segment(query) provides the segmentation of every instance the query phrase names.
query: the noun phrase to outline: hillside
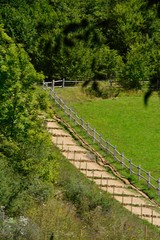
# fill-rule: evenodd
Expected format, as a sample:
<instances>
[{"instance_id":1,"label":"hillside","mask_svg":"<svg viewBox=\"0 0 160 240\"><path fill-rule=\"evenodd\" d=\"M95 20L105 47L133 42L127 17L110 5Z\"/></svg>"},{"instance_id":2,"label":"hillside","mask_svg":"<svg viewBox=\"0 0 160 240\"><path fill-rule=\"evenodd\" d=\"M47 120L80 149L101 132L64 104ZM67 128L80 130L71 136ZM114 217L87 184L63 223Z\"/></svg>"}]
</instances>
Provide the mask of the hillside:
<instances>
[{"instance_id":1,"label":"hillside","mask_svg":"<svg viewBox=\"0 0 160 240\"><path fill-rule=\"evenodd\" d=\"M112 82L122 90L140 90L147 80L146 102L154 91L159 91L159 83L160 37L159 33L160 21L160 4L156 1L144 0L140 2L138 0L122 1L103 0L97 1L59 0L0 0L0 239L46 239L54 236L58 239L104 239L104 235L111 239L158 239L159 234L158 230L138 220L124 210L104 193L103 202L99 190L89 182L66 161L52 143L51 138L44 125L44 118L52 118L57 110L51 103L47 95L41 88L42 81L64 78L77 81L82 80L84 88L89 86L89 92L101 97L109 97L104 84L102 91L98 87L97 81Z\"/></svg>"}]
</instances>

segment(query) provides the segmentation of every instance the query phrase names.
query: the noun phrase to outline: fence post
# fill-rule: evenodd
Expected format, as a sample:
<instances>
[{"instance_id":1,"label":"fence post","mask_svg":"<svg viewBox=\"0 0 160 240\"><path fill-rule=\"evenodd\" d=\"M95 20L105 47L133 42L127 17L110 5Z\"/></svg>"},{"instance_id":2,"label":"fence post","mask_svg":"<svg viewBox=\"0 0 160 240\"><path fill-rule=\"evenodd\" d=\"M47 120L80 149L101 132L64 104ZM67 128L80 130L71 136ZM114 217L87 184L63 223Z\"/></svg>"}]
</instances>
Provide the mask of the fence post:
<instances>
[{"instance_id":1,"label":"fence post","mask_svg":"<svg viewBox=\"0 0 160 240\"><path fill-rule=\"evenodd\" d=\"M81 117L81 125L83 129L84 121Z\"/></svg>"},{"instance_id":2,"label":"fence post","mask_svg":"<svg viewBox=\"0 0 160 240\"><path fill-rule=\"evenodd\" d=\"M78 122L78 116L76 112L76 123L75 124L79 125Z\"/></svg>"},{"instance_id":3,"label":"fence post","mask_svg":"<svg viewBox=\"0 0 160 240\"><path fill-rule=\"evenodd\" d=\"M100 134L99 137L99 142L101 148L102 142L102 134Z\"/></svg>"},{"instance_id":4,"label":"fence post","mask_svg":"<svg viewBox=\"0 0 160 240\"><path fill-rule=\"evenodd\" d=\"M122 168L124 168L124 153L121 154L122 158L121 165L122 163Z\"/></svg>"},{"instance_id":5,"label":"fence post","mask_svg":"<svg viewBox=\"0 0 160 240\"><path fill-rule=\"evenodd\" d=\"M89 135L89 123L87 123L87 135Z\"/></svg>"},{"instance_id":6,"label":"fence post","mask_svg":"<svg viewBox=\"0 0 160 240\"><path fill-rule=\"evenodd\" d=\"M160 178L158 178L158 195L160 198Z\"/></svg>"},{"instance_id":7,"label":"fence post","mask_svg":"<svg viewBox=\"0 0 160 240\"><path fill-rule=\"evenodd\" d=\"M116 162L116 146L114 146L114 159Z\"/></svg>"},{"instance_id":8,"label":"fence post","mask_svg":"<svg viewBox=\"0 0 160 240\"><path fill-rule=\"evenodd\" d=\"M73 119L75 126L76 124L76 113L74 113L73 115Z\"/></svg>"},{"instance_id":9,"label":"fence post","mask_svg":"<svg viewBox=\"0 0 160 240\"><path fill-rule=\"evenodd\" d=\"M43 84L42 89L45 90L45 82L43 80Z\"/></svg>"},{"instance_id":10,"label":"fence post","mask_svg":"<svg viewBox=\"0 0 160 240\"><path fill-rule=\"evenodd\" d=\"M55 101L57 96L55 90L53 93L54 95L54 99Z\"/></svg>"},{"instance_id":11,"label":"fence post","mask_svg":"<svg viewBox=\"0 0 160 240\"><path fill-rule=\"evenodd\" d=\"M52 87L51 85L52 90L54 90L55 84L55 80L52 80Z\"/></svg>"},{"instance_id":12,"label":"fence post","mask_svg":"<svg viewBox=\"0 0 160 240\"><path fill-rule=\"evenodd\" d=\"M52 101L52 86L50 89L50 98Z\"/></svg>"},{"instance_id":13,"label":"fence post","mask_svg":"<svg viewBox=\"0 0 160 240\"><path fill-rule=\"evenodd\" d=\"M95 127L93 130L93 143L95 143Z\"/></svg>"},{"instance_id":14,"label":"fence post","mask_svg":"<svg viewBox=\"0 0 160 240\"><path fill-rule=\"evenodd\" d=\"M58 98L55 91L53 93L54 97L54 101L55 105L58 105L59 107Z\"/></svg>"},{"instance_id":15,"label":"fence post","mask_svg":"<svg viewBox=\"0 0 160 240\"><path fill-rule=\"evenodd\" d=\"M62 88L66 87L65 86L65 78L63 78L62 81Z\"/></svg>"},{"instance_id":16,"label":"fence post","mask_svg":"<svg viewBox=\"0 0 160 240\"><path fill-rule=\"evenodd\" d=\"M109 147L109 143L110 142L106 141L106 148L105 148L108 153Z\"/></svg>"},{"instance_id":17,"label":"fence post","mask_svg":"<svg viewBox=\"0 0 160 240\"><path fill-rule=\"evenodd\" d=\"M152 207L151 214L151 222L153 225L153 209Z\"/></svg>"},{"instance_id":18,"label":"fence post","mask_svg":"<svg viewBox=\"0 0 160 240\"><path fill-rule=\"evenodd\" d=\"M139 165L138 168L138 179L140 182L141 176L141 165Z\"/></svg>"},{"instance_id":19,"label":"fence post","mask_svg":"<svg viewBox=\"0 0 160 240\"><path fill-rule=\"evenodd\" d=\"M70 123L72 119L71 117L72 113L72 109L70 107L69 109L70 113L69 112L70 119Z\"/></svg>"},{"instance_id":20,"label":"fence post","mask_svg":"<svg viewBox=\"0 0 160 240\"><path fill-rule=\"evenodd\" d=\"M147 173L148 177L148 180L147 181L148 185L148 189L150 189L150 180L151 176L150 172Z\"/></svg>"},{"instance_id":21,"label":"fence post","mask_svg":"<svg viewBox=\"0 0 160 240\"><path fill-rule=\"evenodd\" d=\"M64 113L66 116L66 105L64 103Z\"/></svg>"},{"instance_id":22,"label":"fence post","mask_svg":"<svg viewBox=\"0 0 160 240\"><path fill-rule=\"evenodd\" d=\"M129 160L130 166L130 173L132 176L132 160Z\"/></svg>"}]
</instances>

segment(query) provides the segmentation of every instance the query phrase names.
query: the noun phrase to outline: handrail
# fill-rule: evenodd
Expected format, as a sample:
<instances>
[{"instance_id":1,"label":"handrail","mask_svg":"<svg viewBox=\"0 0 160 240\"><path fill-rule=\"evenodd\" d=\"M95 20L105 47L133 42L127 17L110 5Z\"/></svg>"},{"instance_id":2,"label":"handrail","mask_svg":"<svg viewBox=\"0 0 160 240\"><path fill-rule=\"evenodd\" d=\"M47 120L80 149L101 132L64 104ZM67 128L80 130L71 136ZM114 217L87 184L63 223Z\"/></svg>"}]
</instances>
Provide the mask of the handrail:
<instances>
[{"instance_id":1,"label":"handrail","mask_svg":"<svg viewBox=\"0 0 160 240\"><path fill-rule=\"evenodd\" d=\"M142 168L141 167L140 165L135 165L130 159L126 158L124 154L119 152L116 147L116 146L112 145L110 142L105 140L102 136L102 134L99 134L95 129L90 126L91 125L78 116L79 115L64 103L64 102L56 93L52 88L48 88L48 86L44 85L43 84L43 89L50 89L50 95L51 99L54 99L56 105L58 105L70 119L70 121L72 121L86 131L86 134L92 138L93 143L98 143L98 144L102 150L103 149L106 153L111 155L115 161L121 164L122 168L126 168L130 171L130 175L135 175L137 176L139 181L142 179L143 180L147 183L148 189L152 188L158 192L158 196L160 197L160 178L156 179L152 176L150 172L148 172Z\"/></svg>"}]
</instances>

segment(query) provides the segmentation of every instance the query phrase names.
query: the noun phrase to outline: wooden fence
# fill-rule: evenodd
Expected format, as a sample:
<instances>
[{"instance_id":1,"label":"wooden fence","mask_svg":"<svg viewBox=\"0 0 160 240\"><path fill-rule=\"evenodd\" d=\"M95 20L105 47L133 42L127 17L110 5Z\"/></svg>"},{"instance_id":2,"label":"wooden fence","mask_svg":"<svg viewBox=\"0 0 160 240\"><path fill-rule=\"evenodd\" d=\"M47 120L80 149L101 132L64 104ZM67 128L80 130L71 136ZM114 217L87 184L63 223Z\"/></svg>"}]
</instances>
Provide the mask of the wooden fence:
<instances>
[{"instance_id":1,"label":"wooden fence","mask_svg":"<svg viewBox=\"0 0 160 240\"><path fill-rule=\"evenodd\" d=\"M64 78L60 80L53 80L49 82L43 82L43 88L49 88L53 90L54 89L57 87L63 88L65 87L74 86L78 84L83 82L84 81L74 80L76 81L71 80L67 80Z\"/></svg>"},{"instance_id":2,"label":"wooden fence","mask_svg":"<svg viewBox=\"0 0 160 240\"><path fill-rule=\"evenodd\" d=\"M116 146L112 145L110 142L105 140L102 135L97 132L96 129L91 127L89 123L88 123L83 119L78 116L76 112L71 109L73 108L68 107L64 102L56 93L54 89L50 88L45 84L43 84L43 89L50 89L50 95L51 99L54 99L56 105L64 111L65 115L66 115L71 119L69 120L73 122L85 131L88 137L91 137L93 143L97 143L100 147L100 148L106 152L106 154L110 154L114 160L116 162L120 164L123 170L123 168L129 169L130 175L134 175L137 176L139 181L143 180L147 184L148 188L149 189L153 188L156 192L157 191L159 198L160 196L160 178L156 179L152 176L150 172L148 172L141 167L141 165L135 165L132 161L132 160L125 157L124 153L120 153L117 149Z\"/></svg>"}]
</instances>

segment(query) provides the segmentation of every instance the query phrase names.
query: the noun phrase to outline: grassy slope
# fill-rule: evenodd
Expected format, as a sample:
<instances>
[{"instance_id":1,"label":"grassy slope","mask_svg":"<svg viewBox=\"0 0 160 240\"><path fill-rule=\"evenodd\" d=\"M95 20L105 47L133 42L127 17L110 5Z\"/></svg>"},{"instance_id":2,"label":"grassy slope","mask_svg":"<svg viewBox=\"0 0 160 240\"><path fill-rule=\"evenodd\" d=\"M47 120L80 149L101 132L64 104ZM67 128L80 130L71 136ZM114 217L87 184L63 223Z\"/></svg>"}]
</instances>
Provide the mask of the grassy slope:
<instances>
[{"instance_id":1,"label":"grassy slope","mask_svg":"<svg viewBox=\"0 0 160 240\"><path fill-rule=\"evenodd\" d=\"M140 219L133 215L122 207L121 204L111 198L107 193L99 191L98 187L90 181L65 159L55 147L54 150L57 154L57 156L60 161L60 174L54 192L54 196L44 204L31 209L28 213L34 223L34 231L39 231L39 236L37 235L32 239L39 240L49 239L52 233L54 233L54 237L59 240L64 239L73 240L77 239L86 240L100 240L104 239L115 240L135 240L139 239L152 240L158 240L160 236L159 230L155 227Z\"/></svg>"},{"instance_id":2,"label":"grassy slope","mask_svg":"<svg viewBox=\"0 0 160 240\"><path fill-rule=\"evenodd\" d=\"M110 141L112 144L116 146L119 151L124 153L127 158L132 159L135 164L140 164L145 169L152 172L150 173L157 178L160 177L160 153L159 149L160 135L160 108L158 96L154 96L150 98L148 106L144 106L143 95L122 96L115 99L101 100L103 99L90 99L86 97L81 93L75 89L70 89L58 90L62 98L66 100L74 109L78 114L79 116L83 117L86 121L90 123L92 127L96 128L98 132L102 134L105 139Z\"/></svg>"},{"instance_id":3,"label":"grassy slope","mask_svg":"<svg viewBox=\"0 0 160 240\"><path fill-rule=\"evenodd\" d=\"M112 239L117 240L135 240L139 239L152 240L158 240L160 236L159 230L153 226L139 219L126 210L116 201L111 198L107 193L99 191L98 187L95 184L88 180L73 166L63 157L57 148L53 145L53 149L55 156L59 161L59 176L56 185L55 184L53 194L45 204L30 208L27 215L31 218L34 223L34 229L35 236L29 237L27 239L41 240L49 239L53 232L55 239L64 239L73 240L77 239L90 240ZM75 97L82 100L80 91ZM89 100L86 96L86 100ZM35 233L39 232L39 234Z\"/></svg>"}]
</instances>

